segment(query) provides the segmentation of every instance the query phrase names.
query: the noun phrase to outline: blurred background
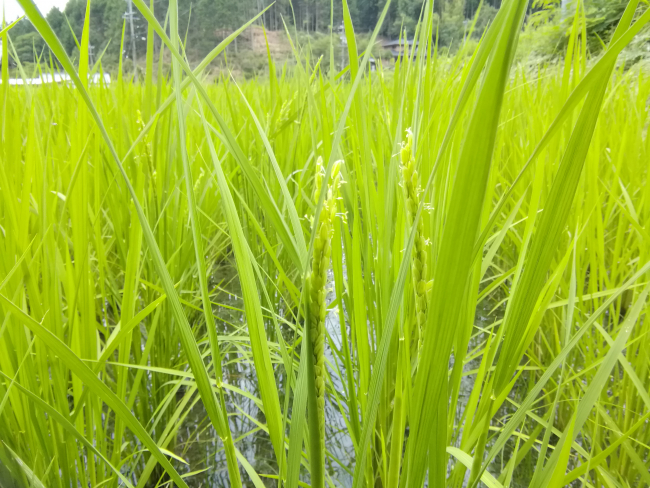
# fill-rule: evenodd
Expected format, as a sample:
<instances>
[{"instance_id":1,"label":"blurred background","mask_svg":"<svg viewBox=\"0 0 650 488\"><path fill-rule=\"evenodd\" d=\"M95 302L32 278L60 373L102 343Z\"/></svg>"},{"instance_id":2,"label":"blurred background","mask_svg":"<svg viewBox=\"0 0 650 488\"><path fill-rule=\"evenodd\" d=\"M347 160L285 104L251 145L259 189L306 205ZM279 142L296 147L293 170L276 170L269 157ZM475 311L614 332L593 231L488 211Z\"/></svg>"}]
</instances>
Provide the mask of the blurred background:
<instances>
[{"instance_id":1,"label":"blurred background","mask_svg":"<svg viewBox=\"0 0 650 488\"><path fill-rule=\"evenodd\" d=\"M209 76L216 77L226 69L236 76L263 76L267 69L265 31L270 51L277 63L291 63L293 57L284 27L296 33L301 46L308 46L315 58L322 56L321 66L328 69L330 64L329 52L333 47L336 69L346 66L347 47L341 45L342 16L341 3L327 0L201 0L179 0L180 31L184 38L187 58L196 65L213 47L248 20L271 5L255 24L236 39L226 52L212 63ZM115 72L118 66L122 31L124 25L123 70L127 73L143 72L147 35L146 21L129 0L92 0L90 16L92 28L90 35L92 62L100 60L104 72ZM537 65L555 60L565 52L578 0L536 0L530 3L525 26L519 46L518 59ZM442 53L454 54L467 37L472 43L478 41L500 6L500 0L441 0L434 6L438 44ZM400 0L392 3L387 20L382 27L380 40L372 48L372 55L388 66L403 52L404 39L411 40L423 4L422 0ZM87 4L86 0L37 0L37 4L72 57L76 56ZM627 3L619 0L580 0L585 12L589 52L596 55L607 42ZM45 44L28 20L24 19L10 32L16 55L27 69L40 56L50 57ZM374 29L385 0L350 0L349 4L360 51L368 49L369 30ZM643 62L650 56L650 33L646 30L627 51L626 58L634 63ZM5 20L10 23L23 13L15 0L4 0ZM153 9L160 22L164 25L167 8L167 0L152 0ZM163 56L164 70L169 69L170 58ZM9 59L10 68L15 68L15 60ZM159 49L159 39L155 39L155 49Z\"/></svg>"}]
</instances>

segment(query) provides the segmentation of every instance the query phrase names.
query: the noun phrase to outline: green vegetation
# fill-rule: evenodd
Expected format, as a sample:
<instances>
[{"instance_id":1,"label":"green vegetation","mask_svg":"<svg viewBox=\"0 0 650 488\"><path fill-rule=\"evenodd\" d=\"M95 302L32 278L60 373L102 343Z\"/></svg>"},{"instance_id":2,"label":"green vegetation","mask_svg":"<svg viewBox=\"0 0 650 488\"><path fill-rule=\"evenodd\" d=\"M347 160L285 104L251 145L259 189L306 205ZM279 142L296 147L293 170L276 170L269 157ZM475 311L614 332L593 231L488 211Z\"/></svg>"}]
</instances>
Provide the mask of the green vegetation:
<instances>
[{"instance_id":1,"label":"green vegetation","mask_svg":"<svg viewBox=\"0 0 650 488\"><path fill-rule=\"evenodd\" d=\"M551 61L564 57L564 53L570 48L571 33L575 30L581 31L585 50L592 55L600 53L610 41L628 2L615 0L587 0L563 2L559 0L535 0L533 9L527 19L526 28L522 36L519 55L520 59L526 59L530 62L539 63ZM650 34L646 26L626 50L624 57L634 62L648 59L647 45Z\"/></svg>"},{"instance_id":2,"label":"green vegetation","mask_svg":"<svg viewBox=\"0 0 650 488\"><path fill-rule=\"evenodd\" d=\"M617 62L650 20L650 11L631 0L607 30L600 53L589 48L589 25L582 2L572 11L562 62L519 62L528 1L505 0L479 42L469 34L452 56L434 44L439 14L428 3L413 35L421 48L390 66L369 70L370 49L359 55L352 7L341 3L350 66L338 74L288 27L294 65L278 69L268 49L268 79L205 81L206 69L257 17L227 37L192 69L176 0L165 6L162 24L143 0L133 1L161 48L146 43L146 74L137 81L119 67L113 83L89 84L88 75L103 68L89 59L93 7L85 10L76 60L30 0L19 0L32 24L73 83L12 86L4 64L0 93L0 487L283 486L486 487L650 487L650 366L648 304L650 289L650 188L648 184L650 79L642 67ZM365 45L373 46L393 7L386 3ZM2 30L3 60L7 55L16 24ZM44 57L33 69L48 73L55 65ZM17 70L27 76L18 56Z\"/></svg>"},{"instance_id":3,"label":"green vegetation","mask_svg":"<svg viewBox=\"0 0 650 488\"><path fill-rule=\"evenodd\" d=\"M249 77L266 73L266 40L276 63L294 62L290 44L286 38L285 27L293 31L295 44L309 46L316 57L324 55L321 68L329 69L331 50L338 68L347 63L347 58L339 59L344 49L338 35L330 36L330 23L336 33L342 24L343 12L341 5L320 0L275 1L183 0L178 3L178 29L185 46L185 53L191 66L198 64L221 41L253 16L261 14L256 23L256 29L250 29L236 38L223 55L211 62L208 70L214 77L231 72ZM610 39L627 5L626 0L534 0L528 4L524 30L520 44L518 59L525 59L537 64L562 58L567 48L574 21L578 19L584 26L588 52L592 55L599 53ZM145 54L151 41L155 53L159 52L161 43L150 34L148 24L139 11L135 10L132 36L130 22L126 27L124 45L120 44L126 5L124 0L95 0L90 10L89 55L92 64L100 59L104 71L116 73L121 51L125 75L146 72ZM477 42L493 20L501 4L501 0L442 0L435 3L432 28L439 49L455 53L470 38ZM84 25L87 2L83 0L69 0L62 12L55 7L46 13L46 19L75 63L79 60L79 43ZM20 76L13 60L14 52L29 73L34 63L49 61L51 53L29 19L23 19L13 29L9 63L14 75ZM400 0L390 4L379 34L382 40L395 40L401 35L412 39L424 4L423 0ZM368 38L376 24L385 0L350 0L349 13L355 27L359 54L368 47ZM645 30L626 51L626 56L636 62L648 58L647 42L650 32ZM164 25L167 14L167 1L151 0L145 3L151 8L159 22ZM372 47L374 57L393 61L390 53L376 45ZM168 55L159 59L169 74L171 60ZM267 29L266 38L261 29L263 25Z\"/></svg>"},{"instance_id":4,"label":"green vegetation","mask_svg":"<svg viewBox=\"0 0 650 488\"><path fill-rule=\"evenodd\" d=\"M338 69L348 58L340 59L345 50L338 35L330 37L330 2L318 1L275 2L218 0L184 0L179 3L178 29L185 46L185 53L191 66L198 64L216 45L253 16L262 13L256 23L256 28L250 29L235 39L223 54L211 62L207 72L213 78L232 72L238 77L253 77L267 72L267 40L275 62L293 64L295 60L285 32L285 25L294 32L296 44L309 46L314 56L324 56L320 67L329 70L331 51ZM161 42L148 34L148 25L143 16L135 9L132 36L129 22L126 26L124 44L120 43L126 7L125 0L94 0L90 9L89 56L91 64L100 61L104 71L113 74L117 72L121 51L123 55L122 68L125 74L143 74L147 70L145 55L150 38L155 53L159 53ZM20 77L14 57L18 59L30 76L38 63L56 62L45 42L29 19L23 18L12 30L8 62L12 76ZM79 59L79 43L84 25L87 2L83 0L69 0L63 11L53 7L46 15L46 19L76 65ZM462 42L467 30L467 22L477 11L478 4L473 6L454 0L435 15L434 31L438 32L438 44L455 50ZM398 38L401 28L407 37L413 37L423 4L421 0L414 2L392 3L380 33L384 39ZM379 5L363 0L350 3L350 11L357 33L358 50L362 53L368 46L369 32L376 26ZM497 11L488 2L478 11L479 17L472 36L477 41ZM167 12L167 1L155 0L146 4L151 6L158 21L164 25ZM337 3L332 8L334 31L338 31L342 18L341 5ZM374 57L392 60L390 52L375 44L371 48ZM170 56L154 56L154 68L160 60L166 75L170 73ZM262 26L268 29L265 36Z\"/></svg>"}]
</instances>

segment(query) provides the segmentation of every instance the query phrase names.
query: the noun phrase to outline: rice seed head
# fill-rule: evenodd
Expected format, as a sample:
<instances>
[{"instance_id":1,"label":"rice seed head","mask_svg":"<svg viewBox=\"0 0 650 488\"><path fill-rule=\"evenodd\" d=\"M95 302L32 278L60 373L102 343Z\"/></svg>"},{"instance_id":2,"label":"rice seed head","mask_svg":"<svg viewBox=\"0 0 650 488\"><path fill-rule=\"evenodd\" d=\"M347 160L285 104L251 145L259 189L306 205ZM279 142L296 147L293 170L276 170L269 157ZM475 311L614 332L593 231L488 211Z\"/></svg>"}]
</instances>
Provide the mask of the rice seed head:
<instances>
[{"instance_id":1,"label":"rice seed head","mask_svg":"<svg viewBox=\"0 0 650 488\"><path fill-rule=\"evenodd\" d=\"M332 182L327 189L327 196L315 231L314 250L310 277L309 318L310 335L312 346L318 413L319 432L322 450L324 453L325 419L325 387L324 350L325 332L327 272L330 266L331 244L333 230L332 223L336 214L338 191L340 184L340 162L335 162L332 171ZM320 156L317 163L314 193L316 200L320 193L324 178L325 173Z\"/></svg>"},{"instance_id":2,"label":"rice seed head","mask_svg":"<svg viewBox=\"0 0 650 488\"><path fill-rule=\"evenodd\" d=\"M427 258L427 243L424 233L423 219L420 219L417 224L415 240L415 248L412 255L411 270L415 299L416 320L418 331L418 351L421 349L427 312L426 285L428 279ZM406 139L400 150L402 181L402 186L405 198L407 218L410 225L412 224L420 204L420 198L421 190L418 179L418 174L415 168L415 160L413 152L413 136L411 130L407 128Z\"/></svg>"}]
</instances>

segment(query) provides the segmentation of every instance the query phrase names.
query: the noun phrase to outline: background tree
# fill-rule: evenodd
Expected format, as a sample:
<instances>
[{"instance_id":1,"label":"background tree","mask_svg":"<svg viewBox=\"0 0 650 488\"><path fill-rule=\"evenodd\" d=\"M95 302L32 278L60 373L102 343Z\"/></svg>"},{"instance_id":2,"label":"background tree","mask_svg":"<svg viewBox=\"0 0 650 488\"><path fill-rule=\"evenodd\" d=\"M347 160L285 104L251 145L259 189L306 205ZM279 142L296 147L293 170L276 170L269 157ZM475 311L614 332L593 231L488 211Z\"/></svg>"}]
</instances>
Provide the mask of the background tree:
<instances>
[{"instance_id":1,"label":"background tree","mask_svg":"<svg viewBox=\"0 0 650 488\"><path fill-rule=\"evenodd\" d=\"M179 31L186 43L186 51L190 60L201 59L230 32L272 4L272 0L179 0ZM343 20L341 2L335 2L332 21L330 0L277 0L257 22L270 30L284 30L284 25L310 35L307 39L318 52L330 46L329 40L320 40L316 36L329 33L331 23L336 31ZM539 52L546 56L554 56L563 51L567 37L567 32L577 0L533 0L529 12L529 26L534 32L523 35L521 44L527 52ZM481 6L473 36L479 38L496 14L502 0L470 0L437 0L434 4L434 23L440 45L454 48L460 45L466 35L469 23ZM90 42L96 57L106 49L103 65L109 68L116 65L121 54L126 60L132 56L130 48L119 54L122 27L127 6L126 0L92 0L90 16L91 20ZM603 42L607 42L626 5L626 0L579 0L585 3L589 49L593 52L600 50ZM47 15L47 19L71 56L78 57L75 38L80 39L87 4L87 0L69 0L62 12L54 7ZM410 39L414 36L416 23L421 14L424 0L394 0L381 31L382 36L394 38L405 32ZM45 45L27 20L22 20L12 31L11 36L21 62L28 63L45 51ZM386 0L347 0L356 33L372 32ZM135 9L134 19L136 51L144 54L146 47L146 23L140 13ZM241 62L248 62L252 71L261 61L250 51L245 34L239 38L230 49L243 50ZM168 0L154 0L154 13L162 24L165 20ZM125 46L131 46L130 29L126 29ZM252 59L244 60L245 55Z\"/></svg>"}]
</instances>

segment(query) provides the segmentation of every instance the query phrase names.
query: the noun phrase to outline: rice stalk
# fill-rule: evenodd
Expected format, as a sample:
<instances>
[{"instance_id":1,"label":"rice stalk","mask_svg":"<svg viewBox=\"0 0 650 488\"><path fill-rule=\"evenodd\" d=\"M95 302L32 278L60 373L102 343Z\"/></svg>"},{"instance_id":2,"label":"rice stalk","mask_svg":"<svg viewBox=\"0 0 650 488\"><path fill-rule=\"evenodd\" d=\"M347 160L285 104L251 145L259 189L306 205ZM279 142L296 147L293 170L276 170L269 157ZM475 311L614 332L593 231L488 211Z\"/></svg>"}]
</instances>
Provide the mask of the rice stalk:
<instances>
[{"instance_id":1,"label":"rice stalk","mask_svg":"<svg viewBox=\"0 0 650 488\"><path fill-rule=\"evenodd\" d=\"M326 339L325 322L327 311L326 297L330 264L334 219L337 211L338 191L340 184L340 163L335 164L332 171L332 182L330 183L324 179L325 173L322 162L322 158L318 158L316 165L314 196L318 196L324 186L327 194L320 217L319 222L315 225L316 233L312 258L312 268L308 279L309 301L308 305L309 315L308 319L314 375L318 424L319 440L321 447L321 455L317 462L324 463L325 447L325 393L326 385L325 356L324 352Z\"/></svg>"}]
</instances>

